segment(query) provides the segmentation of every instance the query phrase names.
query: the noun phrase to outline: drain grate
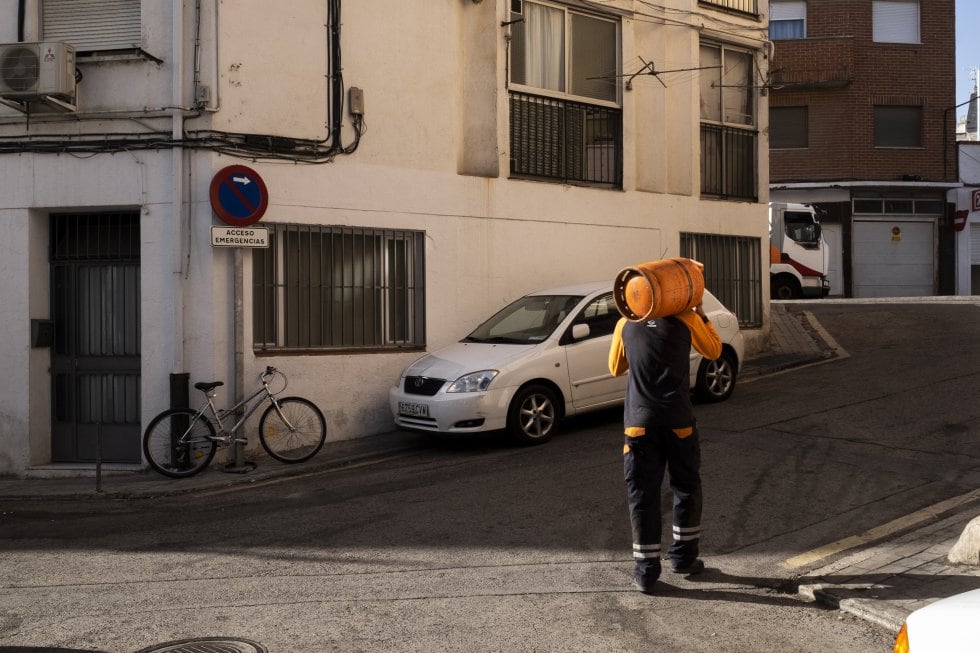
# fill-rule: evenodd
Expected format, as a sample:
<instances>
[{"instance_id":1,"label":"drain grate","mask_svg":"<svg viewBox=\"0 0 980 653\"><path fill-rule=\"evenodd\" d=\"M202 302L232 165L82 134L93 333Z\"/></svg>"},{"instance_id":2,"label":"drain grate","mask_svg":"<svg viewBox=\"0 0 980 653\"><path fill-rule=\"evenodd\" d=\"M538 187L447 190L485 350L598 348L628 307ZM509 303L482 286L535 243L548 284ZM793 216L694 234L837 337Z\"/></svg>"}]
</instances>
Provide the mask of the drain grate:
<instances>
[{"instance_id":1,"label":"drain grate","mask_svg":"<svg viewBox=\"0 0 980 653\"><path fill-rule=\"evenodd\" d=\"M262 645L252 641L238 638L211 637L207 638L196 638L162 643L142 649L136 653L268 653L267 649Z\"/></svg>"}]
</instances>

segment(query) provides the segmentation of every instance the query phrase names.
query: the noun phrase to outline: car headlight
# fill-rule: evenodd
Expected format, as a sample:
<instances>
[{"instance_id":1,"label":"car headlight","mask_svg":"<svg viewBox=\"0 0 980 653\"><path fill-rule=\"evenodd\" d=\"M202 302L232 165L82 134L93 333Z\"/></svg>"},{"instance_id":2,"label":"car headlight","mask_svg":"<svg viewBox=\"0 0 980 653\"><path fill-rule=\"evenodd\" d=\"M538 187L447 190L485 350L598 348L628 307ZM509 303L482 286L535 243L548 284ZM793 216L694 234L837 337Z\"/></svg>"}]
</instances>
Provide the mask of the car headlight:
<instances>
[{"instance_id":1,"label":"car headlight","mask_svg":"<svg viewBox=\"0 0 980 653\"><path fill-rule=\"evenodd\" d=\"M453 393L486 391L491 381L499 373L495 370L486 370L468 374L461 377L452 383L446 392Z\"/></svg>"}]
</instances>

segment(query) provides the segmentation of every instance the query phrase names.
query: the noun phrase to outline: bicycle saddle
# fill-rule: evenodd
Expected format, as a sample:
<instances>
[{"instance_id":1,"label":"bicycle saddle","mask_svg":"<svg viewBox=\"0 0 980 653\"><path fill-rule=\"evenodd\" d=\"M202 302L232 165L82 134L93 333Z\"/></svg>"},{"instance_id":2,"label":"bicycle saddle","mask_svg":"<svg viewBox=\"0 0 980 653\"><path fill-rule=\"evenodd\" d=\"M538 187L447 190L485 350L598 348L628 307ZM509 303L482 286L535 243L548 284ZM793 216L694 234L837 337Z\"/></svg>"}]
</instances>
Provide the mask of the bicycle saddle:
<instances>
[{"instance_id":1,"label":"bicycle saddle","mask_svg":"<svg viewBox=\"0 0 980 653\"><path fill-rule=\"evenodd\" d=\"M199 390L206 392L220 386L225 384L221 381L214 381L212 382L199 382L194 384L194 387Z\"/></svg>"}]
</instances>

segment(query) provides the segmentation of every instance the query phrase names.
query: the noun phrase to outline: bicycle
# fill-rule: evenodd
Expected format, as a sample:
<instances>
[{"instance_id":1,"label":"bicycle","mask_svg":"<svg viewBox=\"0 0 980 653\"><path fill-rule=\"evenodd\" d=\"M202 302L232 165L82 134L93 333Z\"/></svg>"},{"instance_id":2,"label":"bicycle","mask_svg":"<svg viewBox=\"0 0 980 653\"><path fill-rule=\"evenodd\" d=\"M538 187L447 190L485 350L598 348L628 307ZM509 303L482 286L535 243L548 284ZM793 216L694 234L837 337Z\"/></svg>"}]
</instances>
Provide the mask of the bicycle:
<instances>
[{"instance_id":1,"label":"bicycle","mask_svg":"<svg viewBox=\"0 0 980 653\"><path fill-rule=\"evenodd\" d=\"M275 397L286 389L288 381L284 373L269 365L258 377L261 387L230 408L222 410L215 407L216 388L225 385L222 381L198 382L193 386L205 394L206 400L197 410L186 408L168 409L152 419L143 436L143 451L148 462L159 473L172 478L192 477L210 464L218 448L237 443L246 444L248 439L235 436L248 418L265 402L271 402L262 415L259 424L259 438L264 449L273 458L284 463L299 463L310 459L322 448L326 437L325 419L319 408L309 400L299 397ZM269 384L277 375L283 379L283 388L274 393ZM226 419L239 412L242 416L228 429L225 424ZM208 415L208 410L218 426L217 430Z\"/></svg>"}]
</instances>

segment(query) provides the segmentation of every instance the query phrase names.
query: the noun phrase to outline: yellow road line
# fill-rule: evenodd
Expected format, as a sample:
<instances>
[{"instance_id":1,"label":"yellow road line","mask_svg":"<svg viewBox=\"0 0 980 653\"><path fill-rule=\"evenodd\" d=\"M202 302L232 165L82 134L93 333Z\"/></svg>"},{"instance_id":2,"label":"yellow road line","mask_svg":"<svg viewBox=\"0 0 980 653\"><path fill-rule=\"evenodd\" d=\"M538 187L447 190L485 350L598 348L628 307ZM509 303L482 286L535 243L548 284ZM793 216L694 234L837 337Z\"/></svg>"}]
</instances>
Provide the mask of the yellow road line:
<instances>
[{"instance_id":1,"label":"yellow road line","mask_svg":"<svg viewBox=\"0 0 980 653\"><path fill-rule=\"evenodd\" d=\"M980 488L962 495L941 502L869 530L859 535L850 536L802 554L793 557L783 562L782 566L791 569L801 568L842 552L883 538L910 527L935 518L939 515L952 509L980 498Z\"/></svg>"}]
</instances>

